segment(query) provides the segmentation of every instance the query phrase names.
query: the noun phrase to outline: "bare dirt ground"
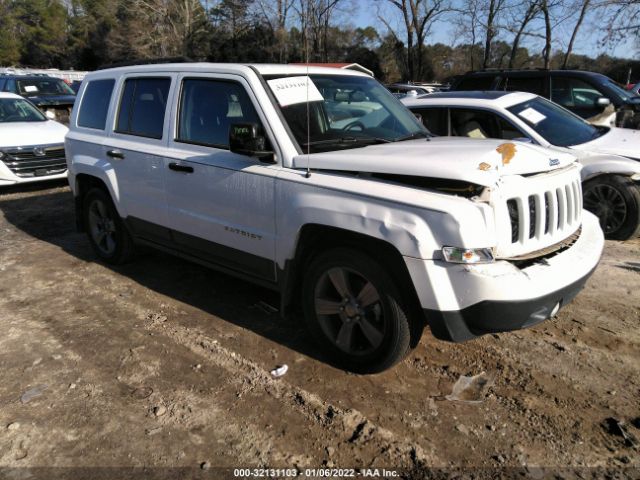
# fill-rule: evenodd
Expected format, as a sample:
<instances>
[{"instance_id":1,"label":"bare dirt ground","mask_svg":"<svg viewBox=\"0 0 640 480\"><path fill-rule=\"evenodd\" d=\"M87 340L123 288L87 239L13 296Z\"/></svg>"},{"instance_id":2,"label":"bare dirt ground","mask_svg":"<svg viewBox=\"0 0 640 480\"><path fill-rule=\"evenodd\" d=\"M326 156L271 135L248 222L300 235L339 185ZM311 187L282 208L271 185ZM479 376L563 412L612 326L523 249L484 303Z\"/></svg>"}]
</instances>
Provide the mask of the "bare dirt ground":
<instances>
[{"instance_id":1,"label":"bare dirt ground","mask_svg":"<svg viewBox=\"0 0 640 480\"><path fill-rule=\"evenodd\" d=\"M328 365L299 320L283 320L265 305L279 305L275 293L163 254L148 251L126 266L115 268L97 263L84 235L75 232L72 195L63 184L0 192L0 476L19 476L20 467L121 467L214 469L218 467L395 467L408 477L424 475L425 467L473 467L505 472L516 466L533 475L537 468L592 467L584 472L607 468L626 478L640 478L640 241L607 243L602 262L582 293L554 319L526 331L489 336L460 345L436 341L426 329L420 345L396 368L375 376L353 375ZM484 402L471 404L445 400L459 376L484 372L493 380ZM268 371L286 362L290 372L274 381ZM626 439L613 419L622 423Z\"/></svg>"}]
</instances>

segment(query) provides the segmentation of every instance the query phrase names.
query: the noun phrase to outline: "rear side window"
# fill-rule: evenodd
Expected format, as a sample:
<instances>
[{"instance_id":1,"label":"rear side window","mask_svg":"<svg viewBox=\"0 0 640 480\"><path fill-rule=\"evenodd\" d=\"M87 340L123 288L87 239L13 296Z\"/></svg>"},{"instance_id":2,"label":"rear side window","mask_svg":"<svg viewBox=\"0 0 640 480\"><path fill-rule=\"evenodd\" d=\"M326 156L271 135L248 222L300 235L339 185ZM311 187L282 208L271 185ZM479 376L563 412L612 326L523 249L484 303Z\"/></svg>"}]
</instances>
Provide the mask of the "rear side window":
<instances>
[{"instance_id":1,"label":"rear side window","mask_svg":"<svg viewBox=\"0 0 640 480\"><path fill-rule=\"evenodd\" d=\"M77 126L103 130L105 129L107 114L115 82L113 79L104 79L102 80L95 80L88 83L83 96L77 122Z\"/></svg>"},{"instance_id":2,"label":"rear side window","mask_svg":"<svg viewBox=\"0 0 640 480\"><path fill-rule=\"evenodd\" d=\"M450 111L452 132L454 136L458 136L483 139L486 138L499 138L497 121L496 117L493 113L481 110L470 109L452 108Z\"/></svg>"},{"instance_id":3,"label":"rear side window","mask_svg":"<svg viewBox=\"0 0 640 480\"><path fill-rule=\"evenodd\" d=\"M126 79L121 99L115 132L158 139L162 138L167 99L171 82L171 78L144 78Z\"/></svg>"},{"instance_id":4,"label":"rear side window","mask_svg":"<svg viewBox=\"0 0 640 480\"><path fill-rule=\"evenodd\" d=\"M235 82L203 79L185 79L183 83L180 104L177 141L224 148L228 148L229 127L233 123L260 123L254 107L248 95L243 86Z\"/></svg>"},{"instance_id":5,"label":"rear side window","mask_svg":"<svg viewBox=\"0 0 640 480\"><path fill-rule=\"evenodd\" d=\"M441 136L448 136L448 113L446 108L418 108L412 107L411 110L414 114L419 115L423 125L432 133Z\"/></svg>"},{"instance_id":6,"label":"rear side window","mask_svg":"<svg viewBox=\"0 0 640 480\"><path fill-rule=\"evenodd\" d=\"M509 77L504 79L504 90L509 91L518 91L527 92L543 96L545 95L543 77Z\"/></svg>"},{"instance_id":7,"label":"rear side window","mask_svg":"<svg viewBox=\"0 0 640 480\"><path fill-rule=\"evenodd\" d=\"M455 90L472 91L476 91L493 90L492 86L494 82L494 76L479 76L475 77L471 76L461 79L457 85L456 84Z\"/></svg>"}]
</instances>

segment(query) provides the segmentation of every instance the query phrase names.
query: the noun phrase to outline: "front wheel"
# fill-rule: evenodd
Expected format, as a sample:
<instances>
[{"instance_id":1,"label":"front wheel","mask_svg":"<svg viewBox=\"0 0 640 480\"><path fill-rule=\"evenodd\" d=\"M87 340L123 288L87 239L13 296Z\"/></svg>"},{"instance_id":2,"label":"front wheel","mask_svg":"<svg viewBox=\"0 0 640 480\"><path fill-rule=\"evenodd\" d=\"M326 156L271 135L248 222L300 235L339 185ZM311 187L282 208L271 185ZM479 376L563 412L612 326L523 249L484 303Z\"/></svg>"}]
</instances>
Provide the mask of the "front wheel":
<instances>
[{"instance_id":1,"label":"front wheel","mask_svg":"<svg viewBox=\"0 0 640 480\"><path fill-rule=\"evenodd\" d=\"M398 290L385 270L371 258L355 250L339 248L322 253L311 262L303 283L303 307L308 327L317 340L337 363L352 371L362 373L375 373L389 368L404 358L409 350L411 331L409 320Z\"/></svg>"},{"instance_id":2,"label":"front wheel","mask_svg":"<svg viewBox=\"0 0 640 480\"><path fill-rule=\"evenodd\" d=\"M109 195L102 189L94 188L85 195L83 207L84 223L90 242L96 254L104 261L111 264L120 264L125 263L132 258L134 248L132 239L117 211Z\"/></svg>"},{"instance_id":3,"label":"front wheel","mask_svg":"<svg viewBox=\"0 0 640 480\"><path fill-rule=\"evenodd\" d=\"M585 182L583 189L584 208L596 215L599 219L601 227L607 239L624 240L636 237L640 232L640 189L630 178L614 175L605 175Z\"/></svg>"}]
</instances>

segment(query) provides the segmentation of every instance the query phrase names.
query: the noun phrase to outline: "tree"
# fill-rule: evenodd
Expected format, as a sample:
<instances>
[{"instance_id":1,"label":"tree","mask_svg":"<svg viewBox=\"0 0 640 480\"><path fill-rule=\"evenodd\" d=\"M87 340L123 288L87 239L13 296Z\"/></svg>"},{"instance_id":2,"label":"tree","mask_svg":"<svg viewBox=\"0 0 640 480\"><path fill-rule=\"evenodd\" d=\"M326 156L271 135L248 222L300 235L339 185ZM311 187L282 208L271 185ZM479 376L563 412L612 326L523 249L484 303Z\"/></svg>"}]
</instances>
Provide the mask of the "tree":
<instances>
[{"instance_id":1,"label":"tree","mask_svg":"<svg viewBox=\"0 0 640 480\"><path fill-rule=\"evenodd\" d=\"M423 51L426 37L434 23L445 13L451 11L451 3L447 0L385 0L396 8L397 8L401 15L404 23L406 38L406 59L405 61L408 78L408 80L419 80L423 79L424 69L424 60ZM395 34L387 19L380 17L391 33Z\"/></svg>"},{"instance_id":2,"label":"tree","mask_svg":"<svg viewBox=\"0 0 640 480\"><path fill-rule=\"evenodd\" d=\"M10 0L0 0L0 65L15 65L19 63L20 59L21 42L18 36L18 23Z\"/></svg>"},{"instance_id":3,"label":"tree","mask_svg":"<svg viewBox=\"0 0 640 480\"><path fill-rule=\"evenodd\" d=\"M480 34L481 26L480 13L482 0L465 0L462 4L462 8L456 11L457 14L454 18L454 22L458 25L457 32L457 36L463 40L466 44L464 48L468 53L468 58L470 70L475 70L476 62L476 45Z\"/></svg>"},{"instance_id":4,"label":"tree","mask_svg":"<svg viewBox=\"0 0 640 480\"><path fill-rule=\"evenodd\" d=\"M487 19L485 27L485 44L483 64L483 68L487 68L489 65L491 57L491 47L498 33L497 22L497 18L500 14L504 6L504 0L489 0L486 11L486 17Z\"/></svg>"},{"instance_id":5,"label":"tree","mask_svg":"<svg viewBox=\"0 0 640 480\"><path fill-rule=\"evenodd\" d=\"M13 0L13 13L18 26L17 32L21 46L21 56L20 60L23 65L36 66L43 68L62 67L66 66L67 22L67 12L61 3L56 0Z\"/></svg>"},{"instance_id":6,"label":"tree","mask_svg":"<svg viewBox=\"0 0 640 480\"><path fill-rule=\"evenodd\" d=\"M581 3L579 16L572 33L563 62L562 68L565 69L567 68L568 62L572 52L575 40L577 36L579 30L584 20L586 13L589 8L591 4L591 0L582 0L577 3Z\"/></svg>"},{"instance_id":7,"label":"tree","mask_svg":"<svg viewBox=\"0 0 640 480\"><path fill-rule=\"evenodd\" d=\"M542 13L544 17L545 31L545 45L543 51L544 64L544 68L549 68L551 55L552 43L552 36L551 17L549 0L541 0L540 8Z\"/></svg>"},{"instance_id":8,"label":"tree","mask_svg":"<svg viewBox=\"0 0 640 480\"><path fill-rule=\"evenodd\" d=\"M518 18L519 18L518 28L516 29L511 51L508 67L510 68L514 68L517 56L520 50L520 43L528 25L540 12L540 0L526 0L516 7L515 10L514 21L509 23L516 23Z\"/></svg>"},{"instance_id":9,"label":"tree","mask_svg":"<svg viewBox=\"0 0 640 480\"><path fill-rule=\"evenodd\" d=\"M276 40L275 48L276 52L275 58L278 62L283 63L287 61L289 48L288 33L286 28L290 10L295 0L263 0L258 0L258 6L265 20Z\"/></svg>"}]
</instances>

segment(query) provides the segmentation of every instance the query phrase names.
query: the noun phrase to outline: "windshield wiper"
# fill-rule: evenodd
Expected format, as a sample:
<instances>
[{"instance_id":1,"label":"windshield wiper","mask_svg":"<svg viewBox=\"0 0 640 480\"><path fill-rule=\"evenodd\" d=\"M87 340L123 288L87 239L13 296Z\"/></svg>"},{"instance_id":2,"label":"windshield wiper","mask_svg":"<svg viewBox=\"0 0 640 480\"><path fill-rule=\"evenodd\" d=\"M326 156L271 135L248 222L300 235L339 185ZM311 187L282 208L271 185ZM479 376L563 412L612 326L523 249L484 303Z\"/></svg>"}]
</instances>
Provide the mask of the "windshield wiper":
<instances>
[{"instance_id":1,"label":"windshield wiper","mask_svg":"<svg viewBox=\"0 0 640 480\"><path fill-rule=\"evenodd\" d=\"M304 147L310 146L325 145L354 145L363 144L368 145L386 143L391 143L392 141L384 138L378 137L364 137L360 138L356 137L343 137L339 138L329 139L313 141L300 144Z\"/></svg>"},{"instance_id":2,"label":"windshield wiper","mask_svg":"<svg viewBox=\"0 0 640 480\"><path fill-rule=\"evenodd\" d=\"M424 132L418 131L411 134L401 137L398 138L392 141L397 142L409 140L420 138L426 138L430 137L430 135Z\"/></svg>"},{"instance_id":3,"label":"windshield wiper","mask_svg":"<svg viewBox=\"0 0 640 480\"><path fill-rule=\"evenodd\" d=\"M592 140L600 137L609 131L610 130L606 127L600 126L594 126L596 131L592 133L591 140Z\"/></svg>"}]
</instances>

